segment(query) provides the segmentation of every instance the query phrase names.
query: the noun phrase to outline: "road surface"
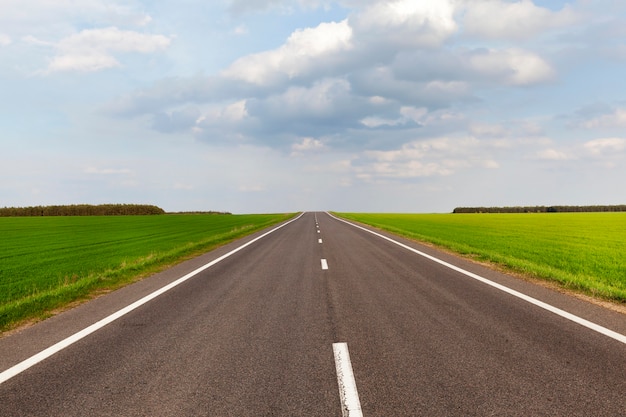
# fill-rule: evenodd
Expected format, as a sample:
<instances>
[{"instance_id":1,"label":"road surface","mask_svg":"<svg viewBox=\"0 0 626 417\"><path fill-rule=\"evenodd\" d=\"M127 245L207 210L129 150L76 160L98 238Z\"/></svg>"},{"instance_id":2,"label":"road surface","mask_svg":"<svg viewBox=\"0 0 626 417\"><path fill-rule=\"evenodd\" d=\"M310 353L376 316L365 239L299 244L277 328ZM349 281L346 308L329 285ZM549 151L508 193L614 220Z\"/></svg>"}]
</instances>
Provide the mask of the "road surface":
<instances>
[{"instance_id":1,"label":"road surface","mask_svg":"<svg viewBox=\"0 0 626 417\"><path fill-rule=\"evenodd\" d=\"M491 281L600 326L618 337L611 337L427 258L387 240L322 213L305 213L302 217L254 241L261 233L245 238L0 340L0 404L0 416L343 416L556 416L626 416L626 343L618 338L626 333L626 318L620 314L514 278L394 236L397 241ZM188 274L184 281L83 337L73 335ZM72 336L72 343L39 361L28 358Z\"/></svg>"}]
</instances>

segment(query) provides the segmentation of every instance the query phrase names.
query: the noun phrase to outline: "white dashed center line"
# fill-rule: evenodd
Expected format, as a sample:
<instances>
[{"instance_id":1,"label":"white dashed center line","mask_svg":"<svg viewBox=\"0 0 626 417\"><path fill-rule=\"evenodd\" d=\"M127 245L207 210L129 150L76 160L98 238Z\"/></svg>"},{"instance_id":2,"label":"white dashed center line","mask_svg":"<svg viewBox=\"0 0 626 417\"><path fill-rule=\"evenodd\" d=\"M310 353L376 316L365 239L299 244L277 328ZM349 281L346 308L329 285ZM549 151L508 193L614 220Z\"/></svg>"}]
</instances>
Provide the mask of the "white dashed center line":
<instances>
[{"instance_id":1,"label":"white dashed center line","mask_svg":"<svg viewBox=\"0 0 626 417\"><path fill-rule=\"evenodd\" d=\"M322 238L318 239L318 243L322 244L320 243L322 243L322 239L320 239Z\"/></svg>"},{"instance_id":2,"label":"white dashed center line","mask_svg":"<svg viewBox=\"0 0 626 417\"><path fill-rule=\"evenodd\" d=\"M328 264L326 259L321 259L321 266L322 270L328 270Z\"/></svg>"},{"instance_id":3,"label":"white dashed center line","mask_svg":"<svg viewBox=\"0 0 626 417\"><path fill-rule=\"evenodd\" d=\"M341 402L342 414L343 417L361 417L363 416L352 367L348 348L346 343L333 343L334 358L336 367L337 379Z\"/></svg>"}]
</instances>

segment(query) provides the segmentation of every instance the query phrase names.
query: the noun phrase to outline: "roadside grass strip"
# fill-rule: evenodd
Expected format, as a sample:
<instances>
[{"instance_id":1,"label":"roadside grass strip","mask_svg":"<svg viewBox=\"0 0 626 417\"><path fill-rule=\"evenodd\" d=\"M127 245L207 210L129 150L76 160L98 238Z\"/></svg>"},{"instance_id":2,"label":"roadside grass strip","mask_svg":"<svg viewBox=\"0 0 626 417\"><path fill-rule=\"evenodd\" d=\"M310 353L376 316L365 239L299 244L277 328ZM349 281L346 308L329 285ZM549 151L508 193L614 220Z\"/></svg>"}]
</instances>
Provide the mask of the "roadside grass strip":
<instances>
[{"instance_id":1,"label":"roadside grass strip","mask_svg":"<svg viewBox=\"0 0 626 417\"><path fill-rule=\"evenodd\" d=\"M35 355L0 373L0 384L6 381L64 349L120 318L141 306L181 284L205 270L209 268L285 226L299 219L301 215L257 237L212 261L183 276L169 284L114 313L55 344Z\"/></svg>"},{"instance_id":2,"label":"roadside grass strip","mask_svg":"<svg viewBox=\"0 0 626 417\"><path fill-rule=\"evenodd\" d=\"M497 289L555 314L622 343L626 345L626 336L594 323L529 296L480 276L420 251L386 236L340 218L331 215L334 219L340 221L390 242L414 253L430 260Z\"/></svg>"}]
</instances>

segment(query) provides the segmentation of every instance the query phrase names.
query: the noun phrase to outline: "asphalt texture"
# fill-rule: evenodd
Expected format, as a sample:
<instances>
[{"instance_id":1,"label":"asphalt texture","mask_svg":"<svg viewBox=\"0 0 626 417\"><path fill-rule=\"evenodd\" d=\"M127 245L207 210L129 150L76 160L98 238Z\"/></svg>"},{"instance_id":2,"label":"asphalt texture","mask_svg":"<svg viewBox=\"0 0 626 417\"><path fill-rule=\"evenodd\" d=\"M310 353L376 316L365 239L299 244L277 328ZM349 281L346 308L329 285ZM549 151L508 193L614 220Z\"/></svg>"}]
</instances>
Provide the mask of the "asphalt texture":
<instances>
[{"instance_id":1,"label":"asphalt texture","mask_svg":"<svg viewBox=\"0 0 626 417\"><path fill-rule=\"evenodd\" d=\"M322 213L305 213L302 217L245 248L162 295L0 385L0 416L342 416L332 343L345 342L348 346L363 416L626 416L626 345L442 266ZM16 333L0 339L0 372L252 239L253 235ZM626 316L560 293L528 283L424 246L395 237L399 241L625 335ZM328 270L321 268L321 259L327 260Z\"/></svg>"}]
</instances>

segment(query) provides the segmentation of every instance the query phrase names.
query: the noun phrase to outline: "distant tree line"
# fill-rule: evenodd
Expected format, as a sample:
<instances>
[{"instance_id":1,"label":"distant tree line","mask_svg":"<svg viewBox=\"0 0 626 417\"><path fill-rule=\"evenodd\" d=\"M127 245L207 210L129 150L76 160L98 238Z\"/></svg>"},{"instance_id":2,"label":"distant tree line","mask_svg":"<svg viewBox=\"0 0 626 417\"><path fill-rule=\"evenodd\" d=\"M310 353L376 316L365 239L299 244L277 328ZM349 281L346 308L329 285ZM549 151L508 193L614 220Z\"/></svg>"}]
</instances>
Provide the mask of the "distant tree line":
<instances>
[{"instance_id":1,"label":"distant tree line","mask_svg":"<svg viewBox=\"0 0 626 417\"><path fill-rule=\"evenodd\" d=\"M546 213L569 212L622 212L626 211L626 205L593 205L591 206L527 206L505 207L458 207L453 210L453 213Z\"/></svg>"},{"instance_id":2,"label":"distant tree line","mask_svg":"<svg viewBox=\"0 0 626 417\"><path fill-rule=\"evenodd\" d=\"M211 211L182 211L180 212L169 212L166 214L182 214L186 215L190 214L207 215L231 215L233 214L229 212Z\"/></svg>"},{"instance_id":3,"label":"distant tree line","mask_svg":"<svg viewBox=\"0 0 626 417\"><path fill-rule=\"evenodd\" d=\"M165 211L159 207L152 205L130 204L110 204L94 205L81 204L77 205L59 205L43 206L21 207L10 207L0 208L0 217L33 216L94 216L117 215L156 215L165 214Z\"/></svg>"}]
</instances>

